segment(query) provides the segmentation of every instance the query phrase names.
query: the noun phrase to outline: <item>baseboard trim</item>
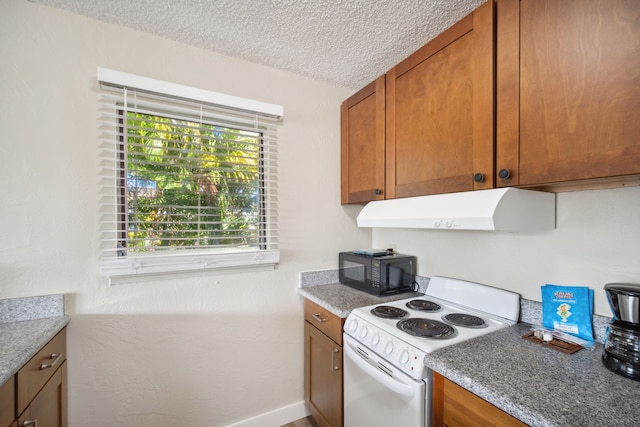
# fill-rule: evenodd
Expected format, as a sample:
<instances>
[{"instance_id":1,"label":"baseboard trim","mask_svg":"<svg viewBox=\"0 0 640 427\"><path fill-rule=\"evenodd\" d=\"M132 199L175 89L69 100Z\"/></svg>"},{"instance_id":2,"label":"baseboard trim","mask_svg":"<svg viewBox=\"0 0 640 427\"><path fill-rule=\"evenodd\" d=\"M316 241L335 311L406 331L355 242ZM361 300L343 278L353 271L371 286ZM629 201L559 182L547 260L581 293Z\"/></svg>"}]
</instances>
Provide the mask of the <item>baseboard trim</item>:
<instances>
[{"instance_id":1,"label":"baseboard trim","mask_svg":"<svg viewBox=\"0 0 640 427\"><path fill-rule=\"evenodd\" d=\"M296 403L250 418L227 426L228 427L263 427L267 426L278 427L305 417L309 415L304 401Z\"/></svg>"}]
</instances>

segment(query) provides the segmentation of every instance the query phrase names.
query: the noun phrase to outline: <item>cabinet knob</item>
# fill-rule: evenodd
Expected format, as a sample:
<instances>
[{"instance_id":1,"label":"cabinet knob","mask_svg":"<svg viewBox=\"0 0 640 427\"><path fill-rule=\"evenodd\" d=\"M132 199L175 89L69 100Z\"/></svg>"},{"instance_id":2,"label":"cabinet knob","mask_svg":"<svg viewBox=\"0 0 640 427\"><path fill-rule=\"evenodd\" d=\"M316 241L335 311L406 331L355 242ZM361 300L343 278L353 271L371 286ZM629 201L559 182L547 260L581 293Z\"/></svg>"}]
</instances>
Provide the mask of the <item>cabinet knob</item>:
<instances>
[{"instance_id":1,"label":"cabinet knob","mask_svg":"<svg viewBox=\"0 0 640 427\"><path fill-rule=\"evenodd\" d=\"M476 173L475 175L474 173L473 179L476 183L480 183L485 181L485 175L481 173Z\"/></svg>"},{"instance_id":2,"label":"cabinet knob","mask_svg":"<svg viewBox=\"0 0 640 427\"><path fill-rule=\"evenodd\" d=\"M507 169L501 169L498 173L498 177L503 180L508 179L511 175L510 171Z\"/></svg>"},{"instance_id":3,"label":"cabinet knob","mask_svg":"<svg viewBox=\"0 0 640 427\"><path fill-rule=\"evenodd\" d=\"M375 189L375 195L379 195L382 194L382 190L380 189Z\"/></svg>"}]
</instances>

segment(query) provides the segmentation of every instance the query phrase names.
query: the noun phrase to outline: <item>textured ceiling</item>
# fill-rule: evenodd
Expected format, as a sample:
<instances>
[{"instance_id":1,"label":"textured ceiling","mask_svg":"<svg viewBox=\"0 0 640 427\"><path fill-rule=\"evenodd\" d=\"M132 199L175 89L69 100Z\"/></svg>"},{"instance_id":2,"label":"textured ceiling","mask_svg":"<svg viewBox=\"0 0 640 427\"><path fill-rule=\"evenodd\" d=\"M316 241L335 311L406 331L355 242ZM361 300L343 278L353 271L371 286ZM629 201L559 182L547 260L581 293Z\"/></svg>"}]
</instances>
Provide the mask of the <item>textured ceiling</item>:
<instances>
[{"instance_id":1,"label":"textured ceiling","mask_svg":"<svg viewBox=\"0 0 640 427\"><path fill-rule=\"evenodd\" d=\"M173 40L333 84L344 88L359 89L389 69L485 1L480 0L206 0L29 0L36 3L63 9L103 21L131 28Z\"/></svg>"}]
</instances>

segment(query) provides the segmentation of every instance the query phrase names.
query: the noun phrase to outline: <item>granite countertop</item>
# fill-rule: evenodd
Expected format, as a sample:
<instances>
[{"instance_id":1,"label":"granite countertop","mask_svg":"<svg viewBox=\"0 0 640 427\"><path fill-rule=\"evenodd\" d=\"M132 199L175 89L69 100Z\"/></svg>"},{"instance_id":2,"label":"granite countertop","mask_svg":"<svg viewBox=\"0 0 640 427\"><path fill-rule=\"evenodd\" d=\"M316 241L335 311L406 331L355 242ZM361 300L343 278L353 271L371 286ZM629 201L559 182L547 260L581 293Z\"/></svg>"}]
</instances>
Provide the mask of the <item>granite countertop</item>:
<instances>
[{"instance_id":1,"label":"granite countertop","mask_svg":"<svg viewBox=\"0 0 640 427\"><path fill-rule=\"evenodd\" d=\"M417 292L410 292L382 297L368 294L364 292L351 288L339 283L328 284L298 288L298 294L310 300L338 316L345 319L354 308L383 303L396 300L424 295Z\"/></svg>"},{"instance_id":2,"label":"granite countertop","mask_svg":"<svg viewBox=\"0 0 640 427\"><path fill-rule=\"evenodd\" d=\"M533 329L532 324L520 323L515 326L435 351L427 356L425 364L430 368L531 426L581 426L607 426L626 427L637 426L640 419L640 383L615 374L606 369L601 361L603 346L599 343L570 355L521 338L525 334Z\"/></svg>"},{"instance_id":3,"label":"granite countertop","mask_svg":"<svg viewBox=\"0 0 640 427\"><path fill-rule=\"evenodd\" d=\"M423 295L428 284L428 278L416 276L417 292L409 292L381 297L366 293L362 291L351 288L339 282L338 270L320 270L300 273L300 286L297 291L299 295L310 300L338 316L345 319L353 309L366 306L378 304L382 304L386 302L409 298Z\"/></svg>"},{"instance_id":4,"label":"granite countertop","mask_svg":"<svg viewBox=\"0 0 640 427\"><path fill-rule=\"evenodd\" d=\"M0 300L0 386L7 382L10 378L62 329L69 323L70 317L64 314L63 295L52 295L48 296Z\"/></svg>"}]
</instances>

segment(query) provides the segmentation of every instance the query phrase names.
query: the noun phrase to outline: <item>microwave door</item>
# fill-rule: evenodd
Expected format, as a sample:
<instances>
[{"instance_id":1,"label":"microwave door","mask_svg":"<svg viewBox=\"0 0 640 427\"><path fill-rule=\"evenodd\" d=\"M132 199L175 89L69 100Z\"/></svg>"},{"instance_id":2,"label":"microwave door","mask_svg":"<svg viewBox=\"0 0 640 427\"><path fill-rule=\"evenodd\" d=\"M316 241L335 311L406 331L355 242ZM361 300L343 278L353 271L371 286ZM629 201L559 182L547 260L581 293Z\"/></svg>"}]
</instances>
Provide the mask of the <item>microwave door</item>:
<instances>
[{"instance_id":1,"label":"microwave door","mask_svg":"<svg viewBox=\"0 0 640 427\"><path fill-rule=\"evenodd\" d=\"M415 276L413 273L413 264L404 262L397 265L389 264L387 270L387 278L388 290L398 290L410 288L415 280Z\"/></svg>"},{"instance_id":2,"label":"microwave door","mask_svg":"<svg viewBox=\"0 0 640 427\"><path fill-rule=\"evenodd\" d=\"M343 273L347 279L360 283L364 283L367 277L365 265L350 262L346 261L343 269Z\"/></svg>"},{"instance_id":3,"label":"microwave door","mask_svg":"<svg viewBox=\"0 0 640 427\"><path fill-rule=\"evenodd\" d=\"M403 269L399 267L392 264L388 264L387 281L388 290L395 290L399 289L403 287L404 281L404 277L405 273Z\"/></svg>"}]
</instances>

